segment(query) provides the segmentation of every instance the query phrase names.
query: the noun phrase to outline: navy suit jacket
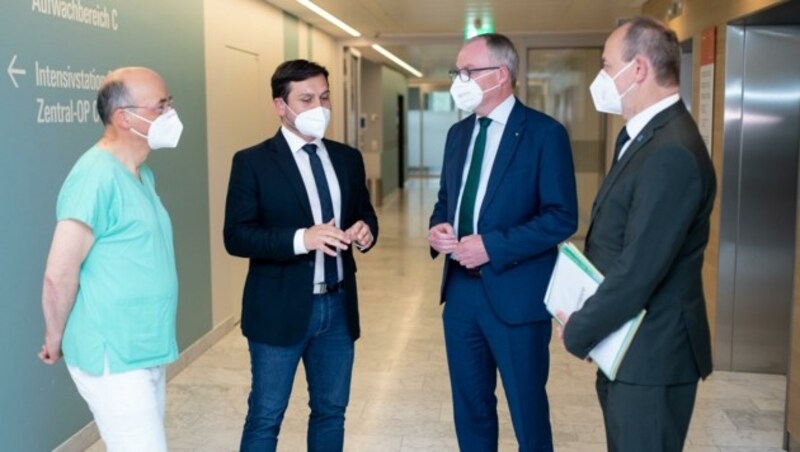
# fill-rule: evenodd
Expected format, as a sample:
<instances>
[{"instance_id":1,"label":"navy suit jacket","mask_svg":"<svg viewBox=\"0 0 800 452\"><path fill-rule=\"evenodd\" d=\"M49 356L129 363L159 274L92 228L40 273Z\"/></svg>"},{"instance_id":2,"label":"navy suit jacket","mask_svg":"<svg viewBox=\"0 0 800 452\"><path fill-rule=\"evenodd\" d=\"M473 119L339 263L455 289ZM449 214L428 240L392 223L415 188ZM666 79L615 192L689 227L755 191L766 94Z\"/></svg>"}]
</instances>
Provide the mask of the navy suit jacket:
<instances>
[{"instance_id":1,"label":"navy suit jacket","mask_svg":"<svg viewBox=\"0 0 800 452\"><path fill-rule=\"evenodd\" d=\"M503 133L478 217L476 233L481 235L490 260L480 269L482 282L494 310L503 321L510 324L520 324L550 319L543 300L557 255L557 245L574 233L577 227L577 199L571 147L565 128L553 118L529 108L516 100ZM455 213L462 184L462 176L476 120L474 114L450 127L447 137L439 193L430 222L430 227L443 223L454 224ZM445 261L441 298L443 303L449 266L459 264L448 257ZM438 254L431 249L433 258Z\"/></svg>"},{"instance_id":2,"label":"navy suit jacket","mask_svg":"<svg viewBox=\"0 0 800 452\"><path fill-rule=\"evenodd\" d=\"M295 256L293 242L296 229L311 227L315 224L308 196L299 170L286 140L280 131L275 136L257 145L237 152L233 159L226 204L224 231L224 241L227 251L232 255L249 258L249 269L244 289L241 327L244 335L251 340L277 346L288 346L298 343L306 333L311 313L315 252ZM338 222L344 231L360 219L367 223L377 242L378 230L377 217L369 199L362 156L358 150L333 141L323 140L337 177L341 192L341 217ZM346 301L349 332L354 341L360 336L356 281L356 266L351 247L341 253L343 268L343 288Z\"/></svg>"},{"instance_id":3,"label":"navy suit jacket","mask_svg":"<svg viewBox=\"0 0 800 452\"><path fill-rule=\"evenodd\" d=\"M569 320L564 332L564 343L570 352L583 359L598 342L644 309L648 310L619 368L616 380L628 383L648 385L668 385L694 382L709 375L712 369L710 336L702 285L703 254L709 238L709 219L715 197L716 181L711 159L695 123L681 100L655 116L635 139L606 177L596 198L584 253L606 277L597 291Z\"/></svg>"}]
</instances>

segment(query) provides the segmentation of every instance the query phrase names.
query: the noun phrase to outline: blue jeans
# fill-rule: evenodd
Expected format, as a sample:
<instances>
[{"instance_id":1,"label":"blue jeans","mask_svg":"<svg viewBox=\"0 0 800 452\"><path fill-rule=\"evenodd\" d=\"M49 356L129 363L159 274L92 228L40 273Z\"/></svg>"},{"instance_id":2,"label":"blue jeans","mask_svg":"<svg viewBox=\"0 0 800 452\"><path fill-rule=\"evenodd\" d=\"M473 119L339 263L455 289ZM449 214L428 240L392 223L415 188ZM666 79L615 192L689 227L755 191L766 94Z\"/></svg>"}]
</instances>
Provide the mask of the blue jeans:
<instances>
[{"instance_id":1,"label":"blue jeans","mask_svg":"<svg viewBox=\"0 0 800 452\"><path fill-rule=\"evenodd\" d=\"M298 362L302 358L307 379L311 410L307 436L307 448L308 452L343 451L345 413L348 402L354 354L354 344L348 332L343 293L335 293L314 296L311 316L307 333L300 343L289 347L280 347L249 341L252 377L252 386L248 401L249 408L241 442L241 452L275 451L282 421L289 401Z\"/></svg>"}]
</instances>

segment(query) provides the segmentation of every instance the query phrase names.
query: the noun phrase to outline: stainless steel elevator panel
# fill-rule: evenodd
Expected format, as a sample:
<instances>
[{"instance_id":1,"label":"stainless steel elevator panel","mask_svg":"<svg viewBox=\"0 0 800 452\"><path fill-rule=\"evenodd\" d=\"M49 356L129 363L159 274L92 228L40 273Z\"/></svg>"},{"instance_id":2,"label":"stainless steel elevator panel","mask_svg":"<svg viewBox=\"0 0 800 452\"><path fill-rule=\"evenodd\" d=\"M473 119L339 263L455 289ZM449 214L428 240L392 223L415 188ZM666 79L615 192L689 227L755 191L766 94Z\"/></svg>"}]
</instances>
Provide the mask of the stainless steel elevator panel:
<instances>
[{"instance_id":1,"label":"stainless steel elevator panel","mask_svg":"<svg viewBox=\"0 0 800 452\"><path fill-rule=\"evenodd\" d=\"M797 191L798 145L800 141L800 27L729 27L726 60L725 128L720 246L716 357L717 369L785 374L787 369L793 283Z\"/></svg>"}]
</instances>

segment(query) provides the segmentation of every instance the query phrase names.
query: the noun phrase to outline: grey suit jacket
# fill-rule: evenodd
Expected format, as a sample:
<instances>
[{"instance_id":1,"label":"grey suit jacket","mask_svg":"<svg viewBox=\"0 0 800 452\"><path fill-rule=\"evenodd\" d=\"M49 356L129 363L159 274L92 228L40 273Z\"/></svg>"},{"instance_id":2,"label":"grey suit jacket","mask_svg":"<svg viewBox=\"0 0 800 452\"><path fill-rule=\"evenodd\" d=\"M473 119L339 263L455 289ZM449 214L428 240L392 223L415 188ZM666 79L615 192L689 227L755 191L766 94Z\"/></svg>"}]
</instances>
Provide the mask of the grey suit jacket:
<instances>
[{"instance_id":1,"label":"grey suit jacket","mask_svg":"<svg viewBox=\"0 0 800 452\"><path fill-rule=\"evenodd\" d=\"M710 374L712 369L710 336L702 284L703 255L709 236L709 218L715 196L716 180L712 163L695 123L680 100L654 117L632 143L605 179L595 201L590 228L586 238L585 254L605 276L605 280L581 310L571 316L564 333L565 346L573 354L582 358L601 340L643 309L648 312L619 369L617 380L637 384L673 384L693 382Z\"/></svg>"}]
</instances>

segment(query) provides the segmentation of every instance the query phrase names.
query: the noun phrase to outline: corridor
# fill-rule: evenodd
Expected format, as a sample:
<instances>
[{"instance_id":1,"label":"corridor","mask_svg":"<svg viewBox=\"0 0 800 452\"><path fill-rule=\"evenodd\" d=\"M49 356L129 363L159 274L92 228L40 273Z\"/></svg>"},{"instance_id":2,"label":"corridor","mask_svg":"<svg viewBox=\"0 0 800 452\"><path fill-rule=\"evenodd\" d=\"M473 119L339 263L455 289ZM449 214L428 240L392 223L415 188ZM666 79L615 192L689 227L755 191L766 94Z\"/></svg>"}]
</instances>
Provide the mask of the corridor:
<instances>
[{"instance_id":1,"label":"corridor","mask_svg":"<svg viewBox=\"0 0 800 452\"><path fill-rule=\"evenodd\" d=\"M415 179L378 211L381 227L378 245L372 252L358 257L362 337L356 344L356 359L346 427L345 451L393 452L457 451L441 323L441 309L437 302L441 273L441 260L431 261L426 240L428 219L437 193L438 179ZM245 413L250 380L247 344L237 327L168 383L167 423L170 451L237 451ZM786 384L785 376L715 372L706 383L701 383L686 447L686 452L781 451ZM594 394L594 367L568 355L555 340L551 344L551 367L548 387L556 451L605 451L602 417ZM308 411L305 381L301 365L279 440L279 451L292 452L305 450L305 434ZM500 450L509 452L517 449L502 389L498 392L500 420ZM97 452L106 450L100 442L87 450Z\"/></svg>"}]
</instances>

